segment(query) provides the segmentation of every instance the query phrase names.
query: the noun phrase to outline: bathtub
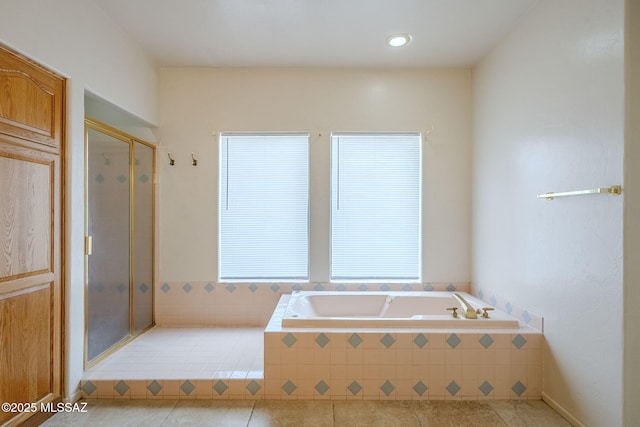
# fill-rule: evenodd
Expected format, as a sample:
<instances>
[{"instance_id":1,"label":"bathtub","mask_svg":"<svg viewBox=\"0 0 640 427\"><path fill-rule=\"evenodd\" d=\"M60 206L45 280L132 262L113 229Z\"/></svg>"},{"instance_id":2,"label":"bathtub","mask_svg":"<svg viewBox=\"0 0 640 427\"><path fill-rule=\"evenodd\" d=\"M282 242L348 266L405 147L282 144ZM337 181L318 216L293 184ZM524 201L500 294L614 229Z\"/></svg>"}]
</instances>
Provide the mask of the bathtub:
<instances>
[{"instance_id":1,"label":"bathtub","mask_svg":"<svg viewBox=\"0 0 640 427\"><path fill-rule=\"evenodd\" d=\"M422 292L358 292L294 291L290 297L282 319L282 327L293 328L461 328L485 329L500 328L519 328L518 320L499 310L489 311L489 319L478 315L477 319L464 318L464 309L453 296L454 292L440 292L436 291ZM487 303L466 293L458 292L475 310L487 307ZM458 317L453 317L450 307L457 307Z\"/></svg>"}]
</instances>

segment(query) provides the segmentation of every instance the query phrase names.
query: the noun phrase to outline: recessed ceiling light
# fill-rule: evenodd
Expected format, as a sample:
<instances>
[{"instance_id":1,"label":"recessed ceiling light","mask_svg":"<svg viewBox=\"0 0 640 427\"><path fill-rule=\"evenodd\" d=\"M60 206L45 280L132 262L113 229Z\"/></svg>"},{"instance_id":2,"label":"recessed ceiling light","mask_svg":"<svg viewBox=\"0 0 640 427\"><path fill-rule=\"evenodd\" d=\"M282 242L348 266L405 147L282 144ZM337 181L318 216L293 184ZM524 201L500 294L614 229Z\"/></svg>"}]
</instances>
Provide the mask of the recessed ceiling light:
<instances>
[{"instance_id":1,"label":"recessed ceiling light","mask_svg":"<svg viewBox=\"0 0 640 427\"><path fill-rule=\"evenodd\" d=\"M389 36L386 40L387 45L391 47L401 47L406 45L409 44L412 39L410 35L408 34L402 33L398 33L400 34L394 34Z\"/></svg>"}]
</instances>

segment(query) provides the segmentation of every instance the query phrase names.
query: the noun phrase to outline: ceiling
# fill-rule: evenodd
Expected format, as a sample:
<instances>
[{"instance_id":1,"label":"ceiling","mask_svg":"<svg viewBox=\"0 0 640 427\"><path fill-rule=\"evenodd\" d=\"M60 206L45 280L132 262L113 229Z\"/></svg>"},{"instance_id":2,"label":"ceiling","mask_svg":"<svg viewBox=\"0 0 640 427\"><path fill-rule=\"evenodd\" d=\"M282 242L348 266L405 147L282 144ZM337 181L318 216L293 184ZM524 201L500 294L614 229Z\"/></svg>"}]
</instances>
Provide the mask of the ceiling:
<instances>
[{"instance_id":1,"label":"ceiling","mask_svg":"<svg viewBox=\"0 0 640 427\"><path fill-rule=\"evenodd\" d=\"M260 67L472 67L514 27L522 16L535 4L537 0L94 0L96 4L142 46L160 66ZM414 38L410 44L401 48L386 47L385 40L391 33L407 32Z\"/></svg>"}]
</instances>

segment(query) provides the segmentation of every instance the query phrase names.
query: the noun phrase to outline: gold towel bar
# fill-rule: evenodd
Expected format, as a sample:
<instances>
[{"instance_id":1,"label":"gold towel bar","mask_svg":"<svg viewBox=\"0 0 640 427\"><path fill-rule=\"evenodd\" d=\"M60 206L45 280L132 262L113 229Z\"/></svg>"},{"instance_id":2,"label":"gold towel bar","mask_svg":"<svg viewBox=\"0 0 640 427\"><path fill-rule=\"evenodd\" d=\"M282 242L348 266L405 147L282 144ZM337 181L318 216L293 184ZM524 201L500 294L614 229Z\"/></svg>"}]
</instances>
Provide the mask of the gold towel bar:
<instances>
[{"instance_id":1,"label":"gold towel bar","mask_svg":"<svg viewBox=\"0 0 640 427\"><path fill-rule=\"evenodd\" d=\"M552 200L557 197L571 196L578 195L595 194L604 193L612 195L620 195L622 192L622 187L618 185L608 187L604 187L592 189L564 192L556 192L558 193L551 192L537 195L537 198L544 198L548 200Z\"/></svg>"}]
</instances>

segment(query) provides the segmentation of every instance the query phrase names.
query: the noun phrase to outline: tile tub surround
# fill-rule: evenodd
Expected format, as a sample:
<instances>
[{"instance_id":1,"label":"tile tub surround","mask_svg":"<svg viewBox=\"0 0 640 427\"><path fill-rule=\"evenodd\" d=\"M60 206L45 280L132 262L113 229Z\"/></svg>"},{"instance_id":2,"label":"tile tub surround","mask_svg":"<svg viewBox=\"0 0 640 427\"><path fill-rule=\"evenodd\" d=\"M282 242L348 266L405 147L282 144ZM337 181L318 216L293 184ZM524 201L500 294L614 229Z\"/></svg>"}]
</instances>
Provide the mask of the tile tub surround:
<instances>
[{"instance_id":1,"label":"tile tub surround","mask_svg":"<svg viewBox=\"0 0 640 427\"><path fill-rule=\"evenodd\" d=\"M524 324L518 329L481 331L477 330L414 329L390 330L363 329L352 331L333 329L328 330L281 328L281 321L289 296L283 295L264 334L265 386L264 395L266 399L428 400L541 399L542 383L542 333Z\"/></svg>"},{"instance_id":2,"label":"tile tub surround","mask_svg":"<svg viewBox=\"0 0 640 427\"><path fill-rule=\"evenodd\" d=\"M267 325L282 294L289 294L296 290L313 291L453 291L470 292L471 284L467 282L414 283L410 284L394 283L242 283L219 283L211 282L160 282L155 291L155 323L159 326L263 327Z\"/></svg>"},{"instance_id":3,"label":"tile tub surround","mask_svg":"<svg viewBox=\"0 0 640 427\"><path fill-rule=\"evenodd\" d=\"M472 284L472 294L478 298L484 300L490 305L504 312L517 319L522 323L533 328L543 332L543 318L527 309L516 304L500 296L493 293L490 293Z\"/></svg>"}]
</instances>

